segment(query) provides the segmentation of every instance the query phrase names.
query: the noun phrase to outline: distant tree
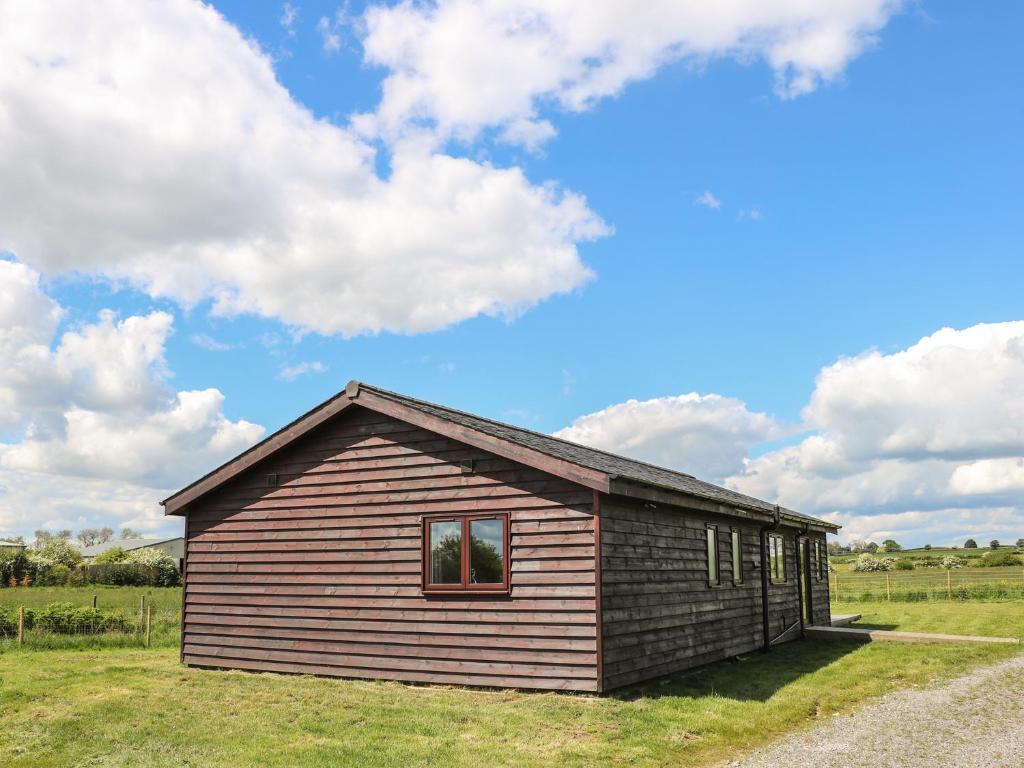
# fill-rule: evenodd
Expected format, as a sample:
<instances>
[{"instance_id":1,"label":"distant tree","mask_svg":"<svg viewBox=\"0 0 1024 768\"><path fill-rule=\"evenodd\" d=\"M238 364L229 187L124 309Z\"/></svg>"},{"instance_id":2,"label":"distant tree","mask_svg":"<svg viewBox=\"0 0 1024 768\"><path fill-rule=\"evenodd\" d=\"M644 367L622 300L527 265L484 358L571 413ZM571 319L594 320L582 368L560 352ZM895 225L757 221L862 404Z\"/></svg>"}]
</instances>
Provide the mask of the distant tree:
<instances>
[{"instance_id":1,"label":"distant tree","mask_svg":"<svg viewBox=\"0 0 1024 768\"><path fill-rule=\"evenodd\" d=\"M898 552L902 550L902 547L895 540L887 539L882 543L881 548L884 552L889 553Z\"/></svg>"},{"instance_id":2,"label":"distant tree","mask_svg":"<svg viewBox=\"0 0 1024 768\"><path fill-rule=\"evenodd\" d=\"M851 540L850 545L850 549L852 553L861 553L866 551L866 543L863 539L855 538Z\"/></svg>"},{"instance_id":3,"label":"distant tree","mask_svg":"<svg viewBox=\"0 0 1024 768\"><path fill-rule=\"evenodd\" d=\"M1016 542L1016 547L1019 548L1024 548L1024 538L1019 538Z\"/></svg>"},{"instance_id":4,"label":"distant tree","mask_svg":"<svg viewBox=\"0 0 1024 768\"><path fill-rule=\"evenodd\" d=\"M113 547L96 556L93 562L100 563L118 563L123 562L128 559L129 553L121 547Z\"/></svg>"},{"instance_id":5,"label":"distant tree","mask_svg":"<svg viewBox=\"0 0 1024 768\"><path fill-rule=\"evenodd\" d=\"M34 532L34 537L33 548L38 549L48 541L53 538L53 534L46 530L42 529L39 529Z\"/></svg>"},{"instance_id":6,"label":"distant tree","mask_svg":"<svg viewBox=\"0 0 1024 768\"><path fill-rule=\"evenodd\" d=\"M997 550L1000 546L1000 542L996 539L994 539L989 542L989 545L990 549Z\"/></svg>"},{"instance_id":7,"label":"distant tree","mask_svg":"<svg viewBox=\"0 0 1024 768\"><path fill-rule=\"evenodd\" d=\"M88 547L105 543L113 537L114 532L110 527L105 527L100 529L92 528L82 529L76 537L83 547Z\"/></svg>"},{"instance_id":8,"label":"distant tree","mask_svg":"<svg viewBox=\"0 0 1024 768\"><path fill-rule=\"evenodd\" d=\"M126 526L121 529L120 536L121 539L137 539L142 538L141 534L131 528Z\"/></svg>"},{"instance_id":9,"label":"distant tree","mask_svg":"<svg viewBox=\"0 0 1024 768\"><path fill-rule=\"evenodd\" d=\"M923 550L929 551L932 549L932 545L930 544L925 544L923 548L925 549Z\"/></svg>"},{"instance_id":10,"label":"distant tree","mask_svg":"<svg viewBox=\"0 0 1024 768\"><path fill-rule=\"evenodd\" d=\"M79 549L64 538L52 537L33 551L32 558L38 562L47 565L60 565L72 567L80 563L83 557Z\"/></svg>"},{"instance_id":11,"label":"distant tree","mask_svg":"<svg viewBox=\"0 0 1024 768\"><path fill-rule=\"evenodd\" d=\"M23 536L4 536L5 540L15 543L19 544L24 545L26 544L25 540Z\"/></svg>"},{"instance_id":12,"label":"distant tree","mask_svg":"<svg viewBox=\"0 0 1024 768\"><path fill-rule=\"evenodd\" d=\"M61 529L54 534L54 537L60 540L65 541L70 541L72 537L72 531L68 529Z\"/></svg>"},{"instance_id":13,"label":"distant tree","mask_svg":"<svg viewBox=\"0 0 1024 768\"><path fill-rule=\"evenodd\" d=\"M879 546L876 542L868 542L865 546L865 550L869 553L874 554L878 552Z\"/></svg>"},{"instance_id":14,"label":"distant tree","mask_svg":"<svg viewBox=\"0 0 1024 768\"><path fill-rule=\"evenodd\" d=\"M977 542L972 538L970 538L965 541L964 546L965 549L977 549Z\"/></svg>"},{"instance_id":15,"label":"distant tree","mask_svg":"<svg viewBox=\"0 0 1024 768\"><path fill-rule=\"evenodd\" d=\"M827 545L827 550L828 554L833 556L841 554L843 550L841 545L835 541L830 541Z\"/></svg>"}]
</instances>

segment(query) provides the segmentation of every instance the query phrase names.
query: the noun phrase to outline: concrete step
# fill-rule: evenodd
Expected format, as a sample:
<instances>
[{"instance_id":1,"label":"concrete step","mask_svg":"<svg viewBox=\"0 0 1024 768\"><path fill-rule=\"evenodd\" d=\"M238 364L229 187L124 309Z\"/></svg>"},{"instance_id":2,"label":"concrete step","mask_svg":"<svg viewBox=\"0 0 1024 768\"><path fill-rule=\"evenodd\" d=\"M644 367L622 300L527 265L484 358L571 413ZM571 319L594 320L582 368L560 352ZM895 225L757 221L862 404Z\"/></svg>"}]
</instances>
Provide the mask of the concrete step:
<instances>
[{"instance_id":1,"label":"concrete step","mask_svg":"<svg viewBox=\"0 0 1024 768\"><path fill-rule=\"evenodd\" d=\"M1020 644L1020 640L1015 638L923 633L889 630L866 629L847 627L806 627L805 636L820 639L853 639L865 642L874 641L964 643L1003 644Z\"/></svg>"},{"instance_id":2,"label":"concrete step","mask_svg":"<svg viewBox=\"0 0 1024 768\"><path fill-rule=\"evenodd\" d=\"M862 618L862 614L857 614L837 615L833 615L831 619L831 627L845 627Z\"/></svg>"}]
</instances>

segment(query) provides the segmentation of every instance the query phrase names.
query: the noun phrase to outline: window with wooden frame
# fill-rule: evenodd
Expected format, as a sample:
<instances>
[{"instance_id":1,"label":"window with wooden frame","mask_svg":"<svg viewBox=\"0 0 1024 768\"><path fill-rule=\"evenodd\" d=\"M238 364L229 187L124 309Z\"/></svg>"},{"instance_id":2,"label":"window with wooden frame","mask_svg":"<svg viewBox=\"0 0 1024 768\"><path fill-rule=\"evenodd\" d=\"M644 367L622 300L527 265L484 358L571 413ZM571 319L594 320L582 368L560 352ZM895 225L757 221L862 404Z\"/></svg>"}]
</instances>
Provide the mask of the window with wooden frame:
<instances>
[{"instance_id":1,"label":"window with wooden frame","mask_svg":"<svg viewBox=\"0 0 1024 768\"><path fill-rule=\"evenodd\" d=\"M489 593L509 591L509 518L507 514L480 514L476 515L452 515L424 516L422 524L423 592L428 593Z\"/></svg>"},{"instance_id":2,"label":"window with wooden frame","mask_svg":"<svg viewBox=\"0 0 1024 768\"><path fill-rule=\"evenodd\" d=\"M779 582L784 582L786 578L785 547L785 540L783 536L778 534L771 534L769 537L769 557L770 575L772 583Z\"/></svg>"},{"instance_id":3,"label":"window with wooden frame","mask_svg":"<svg viewBox=\"0 0 1024 768\"><path fill-rule=\"evenodd\" d=\"M815 572L816 580L822 582L825 578L825 570L826 572L824 553L821 542L815 539L814 544Z\"/></svg>"},{"instance_id":4,"label":"window with wooden frame","mask_svg":"<svg viewBox=\"0 0 1024 768\"><path fill-rule=\"evenodd\" d=\"M731 556L732 580L734 585L739 585L743 583L742 550L742 531L738 528L731 528Z\"/></svg>"},{"instance_id":5,"label":"window with wooden frame","mask_svg":"<svg viewBox=\"0 0 1024 768\"><path fill-rule=\"evenodd\" d=\"M706 530L707 567L708 581L709 586L719 586L721 581L719 552L718 525L707 525Z\"/></svg>"}]
</instances>

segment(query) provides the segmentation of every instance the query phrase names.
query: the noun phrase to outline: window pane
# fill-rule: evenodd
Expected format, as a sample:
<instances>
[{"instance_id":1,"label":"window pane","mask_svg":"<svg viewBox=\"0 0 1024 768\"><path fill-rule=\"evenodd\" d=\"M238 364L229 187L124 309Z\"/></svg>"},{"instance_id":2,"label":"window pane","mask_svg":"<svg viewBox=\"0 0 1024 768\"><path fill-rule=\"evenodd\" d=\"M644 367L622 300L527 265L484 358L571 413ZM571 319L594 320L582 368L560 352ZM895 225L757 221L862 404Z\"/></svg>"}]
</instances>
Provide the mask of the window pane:
<instances>
[{"instance_id":1,"label":"window pane","mask_svg":"<svg viewBox=\"0 0 1024 768\"><path fill-rule=\"evenodd\" d=\"M503 522L499 519L479 519L470 521L470 584L501 584L504 580L504 569Z\"/></svg>"},{"instance_id":2,"label":"window pane","mask_svg":"<svg viewBox=\"0 0 1024 768\"><path fill-rule=\"evenodd\" d=\"M779 536L772 536L770 540L770 570L772 578L780 581L785 579L784 550L784 540Z\"/></svg>"},{"instance_id":3,"label":"window pane","mask_svg":"<svg viewBox=\"0 0 1024 768\"><path fill-rule=\"evenodd\" d=\"M718 551L717 540L717 529L713 528L706 529L707 539L708 578L710 583L715 584L719 581Z\"/></svg>"},{"instance_id":4,"label":"window pane","mask_svg":"<svg viewBox=\"0 0 1024 768\"><path fill-rule=\"evenodd\" d=\"M458 521L431 522L429 526L430 548L430 584L461 584L461 546L462 542L461 525Z\"/></svg>"},{"instance_id":5,"label":"window pane","mask_svg":"<svg viewBox=\"0 0 1024 768\"><path fill-rule=\"evenodd\" d=\"M731 532L732 554L732 577L735 583L742 581L742 557L741 536L740 532L735 530Z\"/></svg>"}]
</instances>

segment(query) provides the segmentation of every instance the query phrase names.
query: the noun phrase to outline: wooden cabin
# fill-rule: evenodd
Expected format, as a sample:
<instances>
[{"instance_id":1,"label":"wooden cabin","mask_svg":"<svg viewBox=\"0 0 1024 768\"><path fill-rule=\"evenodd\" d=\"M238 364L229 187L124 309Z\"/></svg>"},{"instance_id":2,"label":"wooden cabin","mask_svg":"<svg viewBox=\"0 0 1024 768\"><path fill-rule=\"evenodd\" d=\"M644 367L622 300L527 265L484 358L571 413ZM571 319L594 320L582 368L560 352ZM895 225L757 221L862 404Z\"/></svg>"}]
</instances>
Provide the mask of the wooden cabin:
<instances>
[{"instance_id":1,"label":"wooden cabin","mask_svg":"<svg viewBox=\"0 0 1024 768\"><path fill-rule=\"evenodd\" d=\"M806 624L830 624L826 535L838 526L668 470L352 381L345 390L247 451L164 501L166 513L186 517L182 659L187 665L430 683L600 692L761 649L798 636Z\"/></svg>"}]
</instances>

